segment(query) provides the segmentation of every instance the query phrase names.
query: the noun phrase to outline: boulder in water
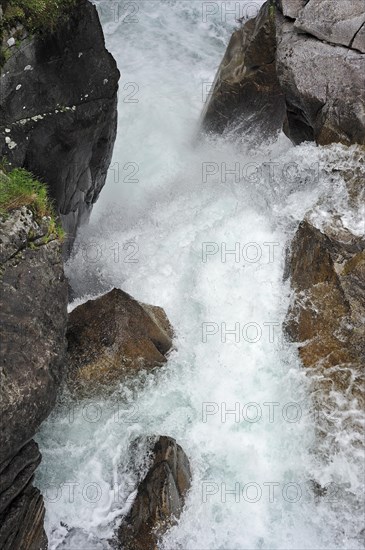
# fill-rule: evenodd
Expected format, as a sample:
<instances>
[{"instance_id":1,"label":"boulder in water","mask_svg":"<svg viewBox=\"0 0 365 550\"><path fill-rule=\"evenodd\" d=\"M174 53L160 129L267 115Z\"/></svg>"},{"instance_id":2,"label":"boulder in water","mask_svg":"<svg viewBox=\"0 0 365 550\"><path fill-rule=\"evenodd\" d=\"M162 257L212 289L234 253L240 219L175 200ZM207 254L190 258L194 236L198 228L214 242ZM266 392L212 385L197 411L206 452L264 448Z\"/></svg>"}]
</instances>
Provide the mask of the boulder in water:
<instances>
[{"instance_id":1,"label":"boulder in water","mask_svg":"<svg viewBox=\"0 0 365 550\"><path fill-rule=\"evenodd\" d=\"M115 548L127 550L150 550L157 549L158 541L168 528L175 524L180 516L184 505L186 494L191 484L191 472L188 458L182 448L170 437L160 436L154 446L152 451L153 459L147 474L138 487L137 495L130 511L118 530L115 544Z\"/></svg>"},{"instance_id":2,"label":"boulder in water","mask_svg":"<svg viewBox=\"0 0 365 550\"><path fill-rule=\"evenodd\" d=\"M108 293L94 300L90 300L74 309L70 314L67 334L68 344L68 386L81 395L89 396L99 392L109 391L127 376L134 374L143 369L151 369L166 362L166 355L172 346L173 331L163 308L140 303L121 290L114 289Z\"/></svg>"}]
</instances>

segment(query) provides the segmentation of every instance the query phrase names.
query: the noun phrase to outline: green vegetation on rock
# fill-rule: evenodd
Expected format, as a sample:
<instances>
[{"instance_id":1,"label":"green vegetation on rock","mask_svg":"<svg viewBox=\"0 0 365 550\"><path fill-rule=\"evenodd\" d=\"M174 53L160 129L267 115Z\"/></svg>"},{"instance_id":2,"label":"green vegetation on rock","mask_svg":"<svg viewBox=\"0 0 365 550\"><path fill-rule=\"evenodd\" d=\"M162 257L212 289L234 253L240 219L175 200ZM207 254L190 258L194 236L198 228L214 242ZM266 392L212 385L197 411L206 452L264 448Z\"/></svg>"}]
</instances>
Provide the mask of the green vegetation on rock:
<instances>
[{"instance_id":1,"label":"green vegetation on rock","mask_svg":"<svg viewBox=\"0 0 365 550\"><path fill-rule=\"evenodd\" d=\"M0 215L5 217L13 210L26 206L32 211L37 221L41 222L43 218L48 217L48 237L53 234L62 241L65 234L60 224L57 223L53 206L48 196L48 190L46 185L35 178L31 173L26 170L21 168L17 168L7 172L4 168L0 170Z\"/></svg>"},{"instance_id":2,"label":"green vegetation on rock","mask_svg":"<svg viewBox=\"0 0 365 550\"><path fill-rule=\"evenodd\" d=\"M20 23L30 32L53 32L59 22L68 17L70 9L76 4L78 0L6 0L3 3L3 18L2 25L4 29L10 29Z\"/></svg>"},{"instance_id":3,"label":"green vegetation on rock","mask_svg":"<svg viewBox=\"0 0 365 550\"><path fill-rule=\"evenodd\" d=\"M2 43L0 51L0 66L3 66L10 57L12 48L7 47L6 40L10 37L14 37L17 46L26 35L53 33L57 28L57 26L68 18L72 7L76 5L79 0L2 0L1 4L3 12L0 22L0 43Z\"/></svg>"},{"instance_id":4,"label":"green vegetation on rock","mask_svg":"<svg viewBox=\"0 0 365 550\"><path fill-rule=\"evenodd\" d=\"M270 2L269 9L269 15L271 18L275 16L276 12L276 7L274 3Z\"/></svg>"}]
</instances>

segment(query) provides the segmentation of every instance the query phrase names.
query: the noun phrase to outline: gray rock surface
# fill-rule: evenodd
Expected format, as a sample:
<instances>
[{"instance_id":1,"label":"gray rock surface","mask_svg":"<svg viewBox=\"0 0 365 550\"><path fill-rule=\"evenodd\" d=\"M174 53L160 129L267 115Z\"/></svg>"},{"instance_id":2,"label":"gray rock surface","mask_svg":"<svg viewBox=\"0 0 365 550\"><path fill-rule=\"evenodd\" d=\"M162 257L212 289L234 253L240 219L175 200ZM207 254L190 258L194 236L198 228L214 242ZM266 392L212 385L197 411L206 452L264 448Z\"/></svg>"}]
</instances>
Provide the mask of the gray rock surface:
<instances>
[{"instance_id":1,"label":"gray rock surface","mask_svg":"<svg viewBox=\"0 0 365 550\"><path fill-rule=\"evenodd\" d=\"M0 218L0 338L1 342L0 363L0 547L6 549L36 550L45 547L46 541L43 527L44 505L40 493L32 484L33 473L40 461L40 454L37 446L31 439L41 423L48 415L54 406L57 390L63 377L67 315L67 283L64 276L60 242L49 234L50 219L36 220L31 211L24 207L11 213L7 219Z\"/></svg>"},{"instance_id":2,"label":"gray rock surface","mask_svg":"<svg viewBox=\"0 0 365 550\"><path fill-rule=\"evenodd\" d=\"M299 15L295 23L295 27L314 36L319 39L335 44L343 45L349 47L353 47L353 42L358 32L365 22L365 5L363 0L309 0L309 1Z\"/></svg>"},{"instance_id":3,"label":"gray rock surface","mask_svg":"<svg viewBox=\"0 0 365 550\"><path fill-rule=\"evenodd\" d=\"M62 24L53 34L23 38L19 47L15 44L9 49L11 56L2 68L0 95L0 157L6 156L13 166L24 167L49 184L51 195L55 199L64 227L72 241L78 225L86 219L104 184L111 157L116 131L117 112L116 108L119 73L114 60L105 48L104 39L95 6L86 0L80 0L67 22Z\"/></svg>"},{"instance_id":4,"label":"gray rock surface","mask_svg":"<svg viewBox=\"0 0 365 550\"><path fill-rule=\"evenodd\" d=\"M352 48L358 50L363 53L365 53L365 23L358 32L354 39L353 43L352 44Z\"/></svg>"},{"instance_id":5,"label":"gray rock surface","mask_svg":"<svg viewBox=\"0 0 365 550\"><path fill-rule=\"evenodd\" d=\"M334 32L350 28L347 41L352 47L330 44L304 32L301 21L309 17L312 0L299 10L300 2L269 1L264 4L256 18L247 22L242 29L234 32L215 80L212 95L202 114L202 129L222 133L233 130L235 135L246 137L254 132L264 138L274 138L282 128L295 145L308 140L323 145L338 142L348 145L356 143L365 144L365 99L364 90L365 56L354 48L361 50L365 32L361 26L364 14L360 15L357 2L347 13L348 19L339 21L343 8L324 10L318 10L316 25L321 28L328 28L333 24ZM294 11L290 12L292 18L299 16L295 21L282 15L281 9L288 15L290 6Z\"/></svg>"},{"instance_id":6,"label":"gray rock surface","mask_svg":"<svg viewBox=\"0 0 365 550\"><path fill-rule=\"evenodd\" d=\"M323 145L338 141L348 145L354 143L365 143L365 115L363 87L365 68L365 57L357 51L340 46L330 45L305 34L298 33L291 22L281 18L281 22L277 26L277 54L276 59L277 73L286 101L288 122L284 129L294 144L306 140L314 140Z\"/></svg>"},{"instance_id":7,"label":"gray rock surface","mask_svg":"<svg viewBox=\"0 0 365 550\"><path fill-rule=\"evenodd\" d=\"M158 541L167 529L176 523L181 514L184 504L186 494L191 484L191 472L188 458L182 448L170 437L160 436L154 446L152 451L153 457L152 462L147 474L138 487L137 495L130 511L118 530L114 547L126 550L144 550L157 548Z\"/></svg>"},{"instance_id":8,"label":"gray rock surface","mask_svg":"<svg viewBox=\"0 0 365 550\"><path fill-rule=\"evenodd\" d=\"M293 19L297 18L300 12L305 6L309 0L277 0L278 5L284 15L285 16Z\"/></svg>"},{"instance_id":9,"label":"gray rock surface","mask_svg":"<svg viewBox=\"0 0 365 550\"><path fill-rule=\"evenodd\" d=\"M0 394L1 438L0 463L16 453L20 447L33 436L41 421L46 418L53 406L57 389L62 377L62 362L65 350L65 336L67 317L67 283L64 276L59 240L46 239L49 220L45 219L38 223L31 212L25 208L15 211L6 221L0 220L0 242L1 276L0 280L1 357L0 369L1 381ZM9 225L14 228L9 234Z\"/></svg>"}]
</instances>

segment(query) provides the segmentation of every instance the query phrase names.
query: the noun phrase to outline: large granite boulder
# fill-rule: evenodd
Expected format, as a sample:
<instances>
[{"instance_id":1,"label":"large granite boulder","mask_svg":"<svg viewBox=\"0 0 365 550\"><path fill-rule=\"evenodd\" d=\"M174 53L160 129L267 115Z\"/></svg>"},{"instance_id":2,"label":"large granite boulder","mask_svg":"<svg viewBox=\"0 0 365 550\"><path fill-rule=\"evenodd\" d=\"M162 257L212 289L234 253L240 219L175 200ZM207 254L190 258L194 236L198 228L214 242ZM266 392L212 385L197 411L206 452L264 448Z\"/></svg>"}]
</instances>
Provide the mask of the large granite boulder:
<instances>
[{"instance_id":1,"label":"large granite boulder","mask_svg":"<svg viewBox=\"0 0 365 550\"><path fill-rule=\"evenodd\" d=\"M67 333L68 345L67 363L68 367L68 386L80 395L90 396L96 392L107 391L113 388L127 376L133 375L143 369L151 369L166 362L166 354L172 348L173 331L163 309L158 307L140 303L121 290L114 289L108 293L94 300L90 300L74 309L70 314Z\"/></svg>"},{"instance_id":2,"label":"large granite boulder","mask_svg":"<svg viewBox=\"0 0 365 550\"><path fill-rule=\"evenodd\" d=\"M0 524L0 548L36 549L44 541L43 522L43 502L38 490L32 486L33 471L41 459L36 443L30 441L41 423L48 415L54 406L57 392L63 377L63 368L66 345L65 337L67 320L67 283L64 276L60 242L52 232L50 218L37 219L31 211L24 207L13 212L5 219L0 217L0 327L1 331L0 370Z\"/></svg>"},{"instance_id":3,"label":"large granite boulder","mask_svg":"<svg viewBox=\"0 0 365 550\"><path fill-rule=\"evenodd\" d=\"M158 541L168 528L177 523L182 511L185 502L185 498L191 484L191 472L188 458L182 448L170 437L160 436L154 446L152 452L152 461L146 476L139 484L137 494L130 511L123 521L116 535L116 539L112 543L114 548L128 550L150 550L157 549Z\"/></svg>"},{"instance_id":4,"label":"large granite boulder","mask_svg":"<svg viewBox=\"0 0 365 550\"><path fill-rule=\"evenodd\" d=\"M257 18L249 20L243 28L234 32L232 36L225 55L217 73L212 89L211 96L202 115L203 127L206 131L221 133L232 130L249 135L255 135L261 138L275 135L281 130L285 113L285 100L279 84L274 63L276 52L276 21L274 8L266 3L259 12Z\"/></svg>"},{"instance_id":5,"label":"large granite boulder","mask_svg":"<svg viewBox=\"0 0 365 550\"><path fill-rule=\"evenodd\" d=\"M323 412L317 419L317 428L322 437L327 439L326 446L336 452L336 442L346 440L348 444L361 445L363 439L358 419L364 409L365 354L364 335L365 301L365 237L361 232L354 232L344 226L341 214L319 203L299 226L292 243L287 269L293 291L292 299L285 325L285 330L290 340L297 343L301 360L310 377L313 402L316 409ZM365 192L362 175L349 177L348 213L354 217L365 200ZM351 430L347 430L346 419L351 409ZM346 432L346 438L339 437L340 431Z\"/></svg>"},{"instance_id":6,"label":"large granite boulder","mask_svg":"<svg viewBox=\"0 0 365 550\"><path fill-rule=\"evenodd\" d=\"M16 29L16 40L11 41L6 55L8 59L2 68L0 95L0 157L6 156L13 167L24 167L48 184L62 219L63 226L70 238L70 247L78 225L86 219L104 184L112 153L116 133L117 111L117 92L119 73L113 58L106 49L102 30L96 9L88 0L79 0L66 21L59 24L53 33L48 33L28 35L25 29Z\"/></svg>"},{"instance_id":7,"label":"large granite boulder","mask_svg":"<svg viewBox=\"0 0 365 550\"><path fill-rule=\"evenodd\" d=\"M333 46L308 35L297 32L293 24L278 15L277 36L278 43L276 60L277 74L286 100L287 120L284 124L284 130L294 143L299 143L304 140L314 140L322 146L337 141L347 145L355 143L365 144L365 117L363 87L363 76L365 72L365 56L357 51L340 46Z\"/></svg>"},{"instance_id":8,"label":"large granite boulder","mask_svg":"<svg viewBox=\"0 0 365 550\"><path fill-rule=\"evenodd\" d=\"M339 1L329 0L310 0L298 14L295 27L314 36L319 39L328 42L349 47L354 47L354 42L360 30L363 29L365 22L365 8L363 0L343 0ZM357 41L360 51L365 52L365 44L361 44Z\"/></svg>"},{"instance_id":9,"label":"large granite boulder","mask_svg":"<svg viewBox=\"0 0 365 550\"><path fill-rule=\"evenodd\" d=\"M236 134L245 136L256 130L262 139L275 137L281 128L295 144L310 140L322 145L338 142L348 145L356 143L365 144L365 106L363 88L365 69L365 58L361 44L365 32L363 23L364 15L356 3L351 7L348 3L330 2L332 8L327 10L322 7L310 11L314 4L321 6L328 2L310 1L267 0L254 20L250 20L239 30L234 32L223 61L218 71L211 96L203 113L202 129L222 133L233 129ZM330 29L336 45L328 43Z\"/></svg>"}]
</instances>

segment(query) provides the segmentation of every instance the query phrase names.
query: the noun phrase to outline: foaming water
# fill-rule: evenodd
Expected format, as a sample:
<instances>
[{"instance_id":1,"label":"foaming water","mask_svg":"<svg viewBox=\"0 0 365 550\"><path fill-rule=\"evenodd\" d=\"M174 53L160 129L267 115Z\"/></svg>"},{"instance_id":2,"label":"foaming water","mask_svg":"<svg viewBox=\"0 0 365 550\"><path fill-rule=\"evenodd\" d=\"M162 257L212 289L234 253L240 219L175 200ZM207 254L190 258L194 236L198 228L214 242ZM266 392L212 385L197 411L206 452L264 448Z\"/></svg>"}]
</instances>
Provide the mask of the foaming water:
<instances>
[{"instance_id":1,"label":"foaming water","mask_svg":"<svg viewBox=\"0 0 365 550\"><path fill-rule=\"evenodd\" d=\"M75 251L66 268L77 299L72 307L115 286L123 289L139 300L163 306L176 331L175 346L167 364L151 374L143 373L133 385L122 385L110 399L76 404L65 394L49 420L45 422L38 437L43 456L36 480L45 495L47 532L51 549L104 549L135 494L136 485L147 466L142 462L130 468L130 444L139 436L162 434L176 438L191 459L193 484L180 522L165 535L160 548L185 550L362 548L358 537L360 526L361 457L344 443L330 463L314 454L314 424L307 382L294 348L286 344L280 331L291 293L283 278L286 247L299 221L324 192L342 209L344 223L359 227L359 220L349 220L344 182L330 168L339 162L351 167L352 151L339 146L320 148L308 143L294 149L285 137L250 150L235 138L196 138L206 83L211 83L234 25L234 16L222 13L222 2L212 16L203 17L204 1L133 1L128 9L129 23L103 0L98 2L108 45L122 73L119 101L119 131L108 182L95 208L90 225L80 231ZM314 496L313 482L329 487L325 497ZM144 456L143 438L135 455ZM243 15L247 6L253 2L239 2Z\"/></svg>"}]
</instances>

